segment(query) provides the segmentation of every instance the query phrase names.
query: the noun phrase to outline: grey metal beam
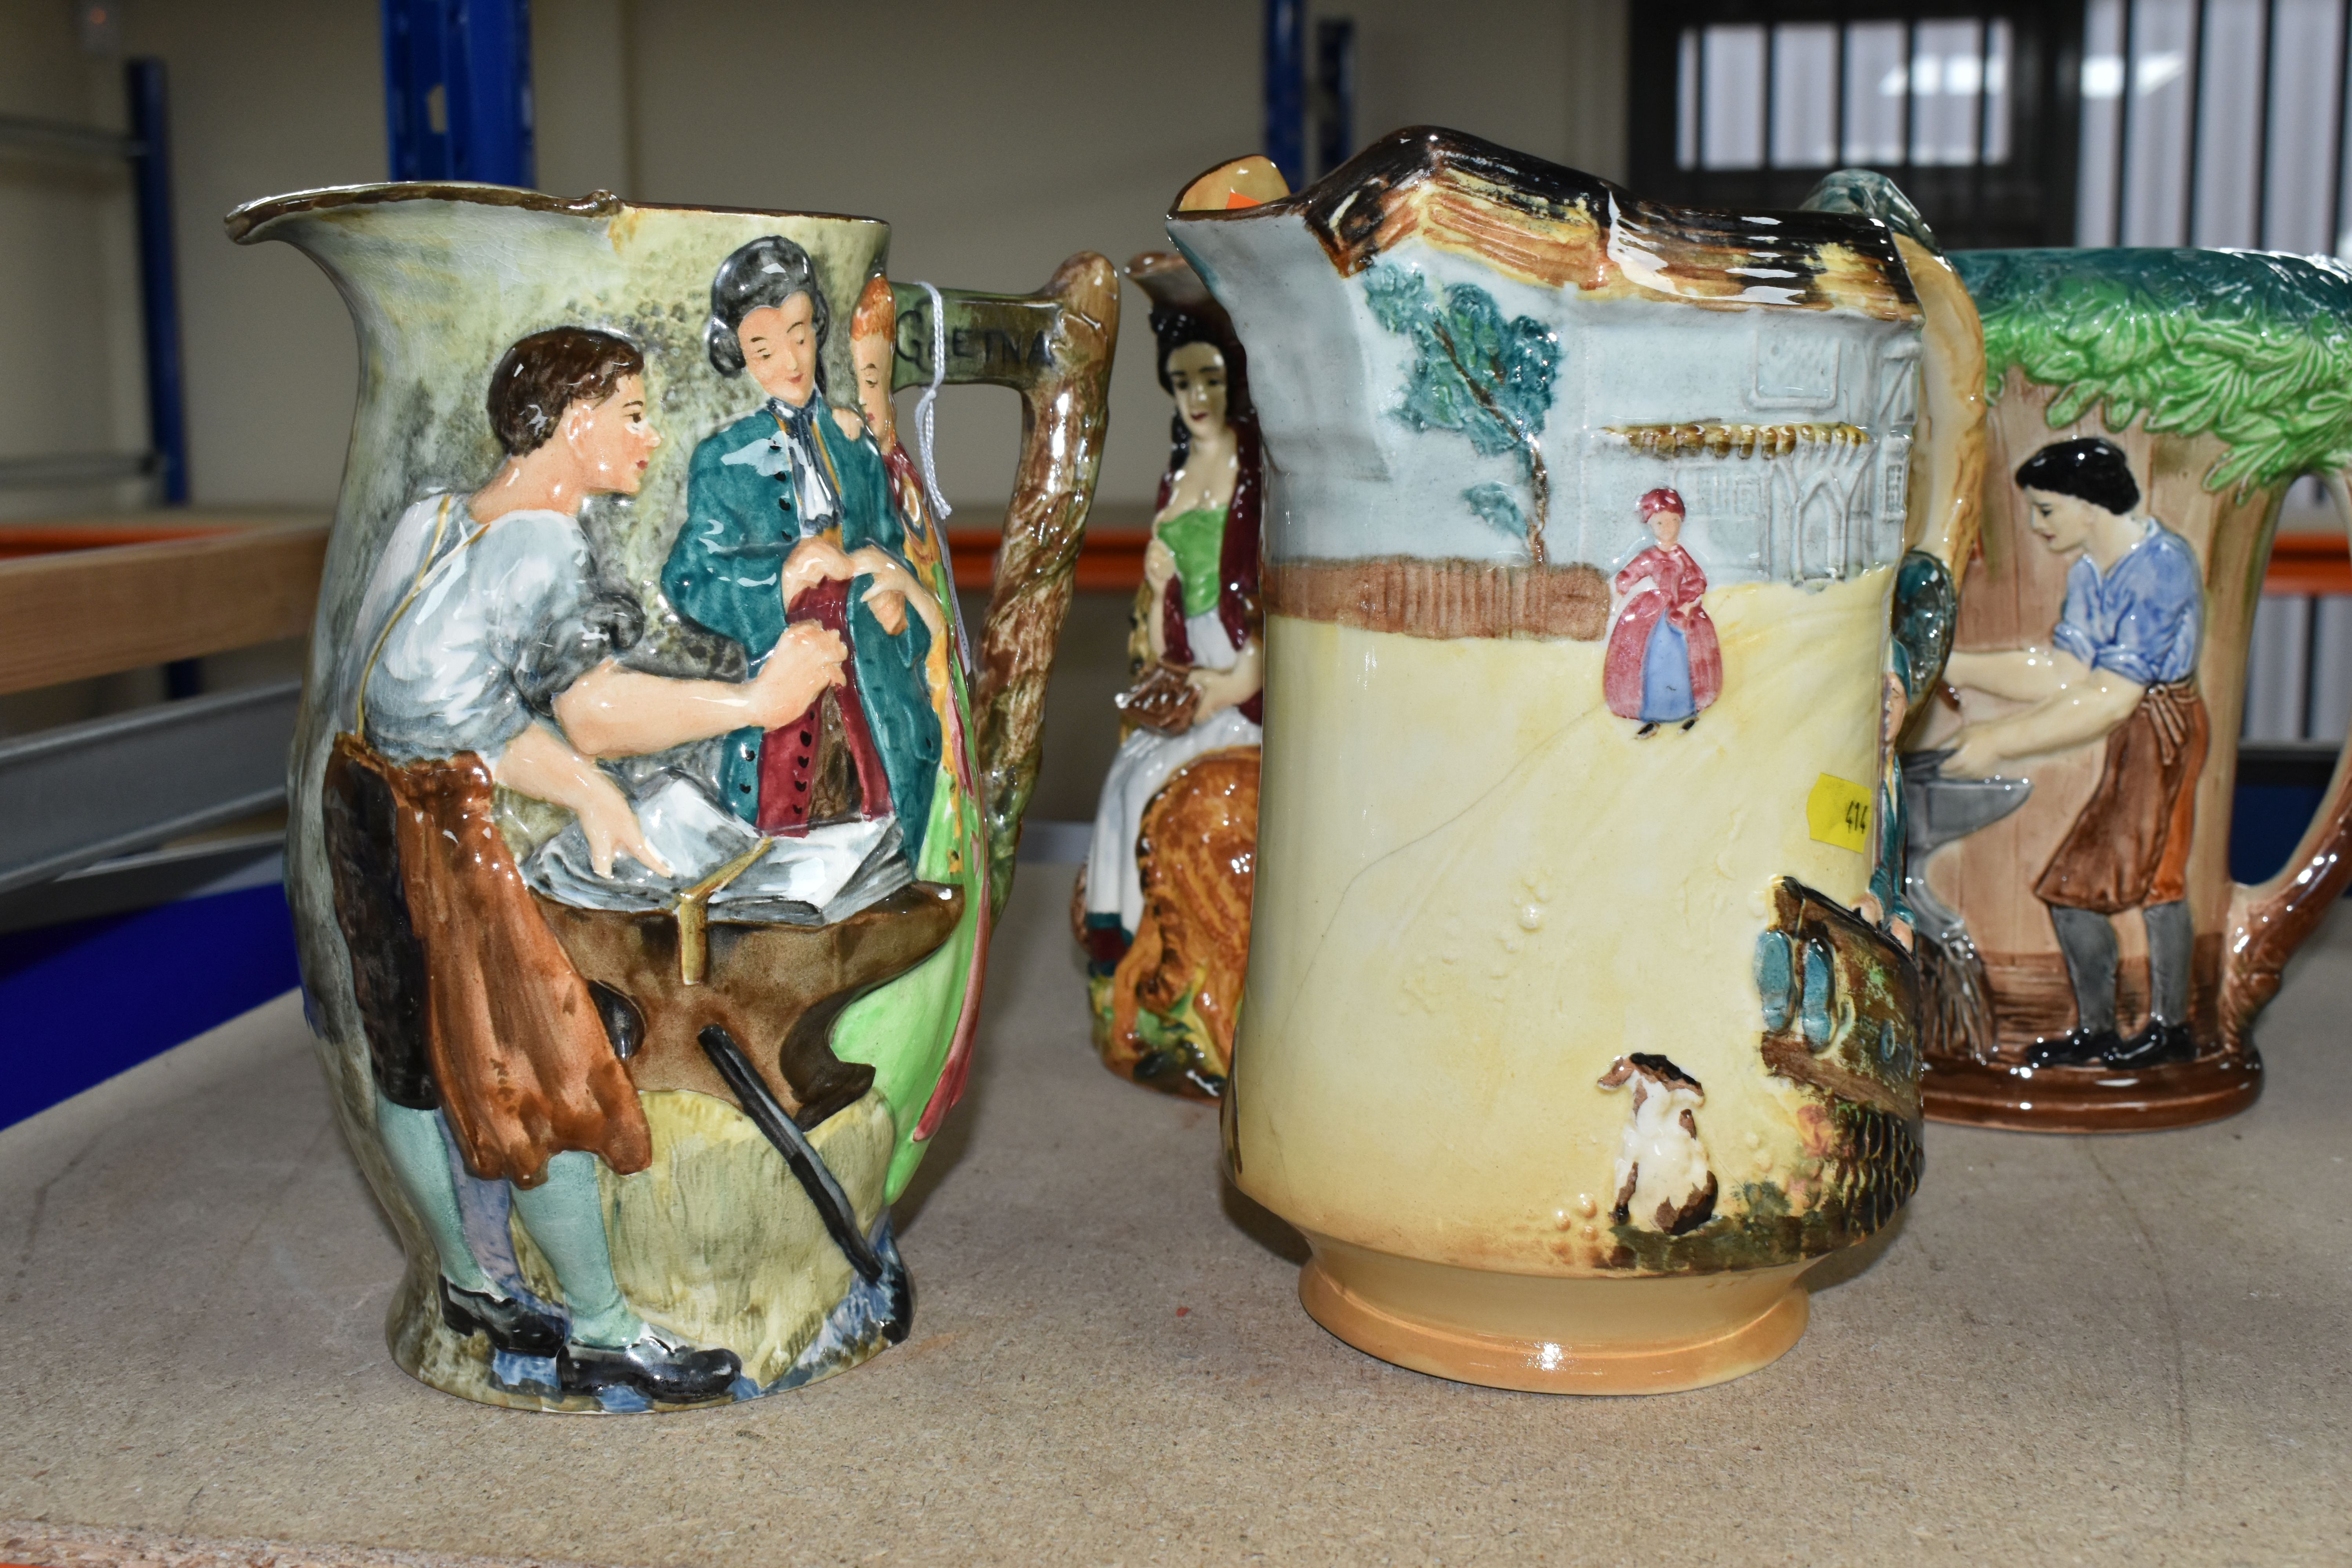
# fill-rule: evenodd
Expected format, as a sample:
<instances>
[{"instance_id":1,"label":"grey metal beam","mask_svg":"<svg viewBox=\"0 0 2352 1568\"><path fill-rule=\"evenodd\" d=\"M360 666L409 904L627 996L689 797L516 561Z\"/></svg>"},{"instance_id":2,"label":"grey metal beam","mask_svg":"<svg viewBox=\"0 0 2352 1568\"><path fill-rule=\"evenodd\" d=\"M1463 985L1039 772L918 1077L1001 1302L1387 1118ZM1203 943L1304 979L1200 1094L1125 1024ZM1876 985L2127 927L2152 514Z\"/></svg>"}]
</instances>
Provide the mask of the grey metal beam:
<instances>
[{"instance_id":1,"label":"grey metal beam","mask_svg":"<svg viewBox=\"0 0 2352 1568\"><path fill-rule=\"evenodd\" d=\"M151 847L282 805L285 772L301 689L297 679L206 697L192 698L0 742L0 893L47 880L112 858Z\"/></svg>"},{"instance_id":2,"label":"grey metal beam","mask_svg":"<svg viewBox=\"0 0 2352 1568\"><path fill-rule=\"evenodd\" d=\"M166 903L283 881L283 830L205 840L113 858L49 881L0 894L0 935L151 908Z\"/></svg>"},{"instance_id":3,"label":"grey metal beam","mask_svg":"<svg viewBox=\"0 0 2352 1568\"><path fill-rule=\"evenodd\" d=\"M143 477L155 471L159 462L152 453L89 453L0 459L0 489L56 488L123 480Z\"/></svg>"},{"instance_id":4,"label":"grey metal beam","mask_svg":"<svg viewBox=\"0 0 2352 1568\"><path fill-rule=\"evenodd\" d=\"M2292 785L2317 788L2325 786L2332 776L2343 744L2336 741L2294 741L2291 742L2240 742L2235 780L2238 784Z\"/></svg>"},{"instance_id":5,"label":"grey metal beam","mask_svg":"<svg viewBox=\"0 0 2352 1568\"><path fill-rule=\"evenodd\" d=\"M141 150L134 137L86 125L12 115L0 115L0 151L116 162L131 158Z\"/></svg>"}]
</instances>

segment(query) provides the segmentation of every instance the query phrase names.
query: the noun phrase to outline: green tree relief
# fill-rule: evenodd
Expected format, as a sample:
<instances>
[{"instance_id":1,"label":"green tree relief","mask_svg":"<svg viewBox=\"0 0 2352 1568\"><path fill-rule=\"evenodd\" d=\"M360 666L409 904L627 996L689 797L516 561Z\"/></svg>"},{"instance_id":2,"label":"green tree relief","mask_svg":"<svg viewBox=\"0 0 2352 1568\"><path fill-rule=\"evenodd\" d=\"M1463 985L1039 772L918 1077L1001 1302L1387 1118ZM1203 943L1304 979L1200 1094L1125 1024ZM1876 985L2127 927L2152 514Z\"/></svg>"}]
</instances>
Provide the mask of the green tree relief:
<instances>
[{"instance_id":1,"label":"green tree relief","mask_svg":"<svg viewBox=\"0 0 2352 1568\"><path fill-rule=\"evenodd\" d=\"M2333 261L2270 254L2152 248L1957 252L1950 257L1979 308L1984 325L1990 387L1995 395L2012 365L2032 382L2056 388L2046 416L2053 427L2073 423L2100 404L2107 428L2121 431L2138 418L2152 434L2215 434L2229 448L2203 479L2210 491L2237 484L2266 488L2307 471L2326 471L2352 463L2352 274Z\"/></svg>"},{"instance_id":2,"label":"green tree relief","mask_svg":"<svg viewBox=\"0 0 2352 1568\"><path fill-rule=\"evenodd\" d=\"M1438 296L1423 275L1413 268L1376 263L1363 276L1372 316L1384 329L1406 338L1413 350L1403 398L1393 413L1416 430L1436 429L1465 435L1481 456L1517 452L1526 468L1531 506L1525 514L1501 486L1489 481L1463 492L1475 515L1501 530L1523 533L1537 565L1547 563L1544 534L1549 501L1549 476L1540 447L1540 431L1552 404L1561 350L1555 334L1531 316L1506 320L1491 295L1473 284L1455 284Z\"/></svg>"}]
</instances>

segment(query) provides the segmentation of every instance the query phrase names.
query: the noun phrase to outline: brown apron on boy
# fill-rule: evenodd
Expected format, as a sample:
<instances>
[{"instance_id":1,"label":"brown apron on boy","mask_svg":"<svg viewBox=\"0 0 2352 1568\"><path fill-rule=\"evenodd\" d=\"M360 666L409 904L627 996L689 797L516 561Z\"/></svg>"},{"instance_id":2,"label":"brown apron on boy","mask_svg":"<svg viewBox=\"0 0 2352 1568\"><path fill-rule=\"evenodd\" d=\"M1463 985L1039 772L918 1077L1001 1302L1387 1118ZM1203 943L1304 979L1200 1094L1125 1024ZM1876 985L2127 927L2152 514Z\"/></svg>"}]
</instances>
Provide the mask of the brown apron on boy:
<instances>
[{"instance_id":1,"label":"brown apron on boy","mask_svg":"<svg viewBox=\"0 0 2352 1568\"><path fill-rule=\"evenodd\" d=\"M2129 716L2108 733L2100 781L2034 887L2044 903L2109 914L2183 900L2193 822L2195 785L2210 743L2210 718L2192 679L2148 688Z\"/></svg>"},{"instance_id":2,"label":"brown apron on boy","mask_svg":"<svg viewBox=\"0 0 2352 1568\"><path fill-rule=\"evenodd\" d=\"M478 1177L538 1186L552 1154L575 1149L596 1154L618 1174L642 1171L651 1163L650 1133L629 1077L613 1049L585 984L547 927L496 824L489 766L476 753L402 764L385 758L365 741L365 685L374 668L374 653L362 671L357 724L336 738L324 775L324 824L337 921L351 953L354 989L379 1088L397 1105L445 1110L468 1168ZM376 654L417 593L414 584L376 642ZM417 581L436 563L438 530Z\"/></svg>"}]
</instances>

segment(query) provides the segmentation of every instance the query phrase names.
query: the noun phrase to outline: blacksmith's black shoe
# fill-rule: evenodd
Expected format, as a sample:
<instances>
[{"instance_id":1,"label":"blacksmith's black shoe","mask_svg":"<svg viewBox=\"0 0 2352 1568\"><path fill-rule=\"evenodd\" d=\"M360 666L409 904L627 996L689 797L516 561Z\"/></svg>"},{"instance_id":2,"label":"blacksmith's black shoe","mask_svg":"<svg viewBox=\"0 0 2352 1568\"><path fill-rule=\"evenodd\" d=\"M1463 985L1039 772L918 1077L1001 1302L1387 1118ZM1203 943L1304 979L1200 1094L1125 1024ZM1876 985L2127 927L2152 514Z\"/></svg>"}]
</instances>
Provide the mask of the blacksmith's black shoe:
<instances>
[{"instance_id":1,"label":"blacksmith's black shoe","mask_svg":"<svg viewBox=\"0 0 2352 1568\"><path fill-rule=\"evenodd\" d=\"M457 1288L445 1276L438 1280L441 1308L445 1323L459 1335L486 1334L495 1349L526 1356L551 1357L557 1353L564 1339L562 1322L515 1300Z\"/></svg>"},{"instance_id":2,"label":"blacksmith's black shoe","mask_svg":"<svg viewBox=\"0 0 2352 1568\"><path fill-rule=\"evenodd\" d=\"M2036 1068L2097 1065L2112 1058L2112 1054L2123 1048L2123 1042L2113 1028L2088 1030L2078 1028L2058 1037L2038 1039L2028 1051L2027 1063Z\"/></svg>"},{"instance_id":3,"label":"blacksmith's black shoe","mask_svg":"<svg viewBox=\"0 0 2352 1568\"><path fill-rule=\"evenodd\" d=\"M598 1347L573 1342L563 1344L557 1355L561 1384L566 1392L591 1393L612 1387L632 1387L650 1399L671 1403L686 1403L725 1396L740 1373L738 1356L727 1350L696 1349L674 1343L650 1327L637 1340L624 1347Z\"/></svg>"},{"instance_id":4,"label":"blacksmith's black shoe","mask_svg":"<svg viewBox=\"0 0 2352 1568\"><path fill-rule=\"evenodd\" d=\"M2105 1065L2115 1068L2138 1068L2191 1061L2197 1054L2195 1039L2186 1025L2151 1020L2148 1026L2103 1058Z\"/></svg>"}]
</instances>

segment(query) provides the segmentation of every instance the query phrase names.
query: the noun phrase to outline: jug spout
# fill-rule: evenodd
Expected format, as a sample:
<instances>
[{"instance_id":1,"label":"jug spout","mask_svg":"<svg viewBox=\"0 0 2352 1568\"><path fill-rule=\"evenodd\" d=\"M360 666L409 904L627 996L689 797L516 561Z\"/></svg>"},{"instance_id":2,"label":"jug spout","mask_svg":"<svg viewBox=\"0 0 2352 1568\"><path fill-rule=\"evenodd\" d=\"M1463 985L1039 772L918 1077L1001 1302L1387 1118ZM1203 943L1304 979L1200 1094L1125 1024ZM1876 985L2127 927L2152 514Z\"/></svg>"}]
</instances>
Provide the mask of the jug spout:
<instances>
[{"instance_id":1,"label":"jug spout","mask_svg":"<svg viewBox=\"0 0 2352 1568\"><path fill-rule=\"evenodd\" d=\"M621 209L620 198L603 189L573 201L532 190L473 182L413 182L315 188L257 200L234 208L223 220L229 238L240 244L275 238L295 240L300 228L326 222L331 214L362 212L398 203L434 200L456 202L481 208L500 208L590 217L609 216ZM307 226L299 220L318 220Z\"/></svg>"},{"instance_id":2,"label":"jug spout","mask_svg":"<svg viewBox=\"0 0 2352 1568\"><path fill-rule=\"evenodd\" d=\"M329 275L355 315L364 352L383 337L373 317L374 308L400 292L404 274L440 285L446 299L463 296L462 283L478 276L482 257L519 248L527 257L534 248L563 248L563 239L608 224L625 209L619 197L602 190L572 201L530 190L464 182L419 183L327 187L288 194L241 205L225 216L226 237L239 245L281 240L305 252ZM606 276L605 286L617 286L617 276Z\"/></svg>"}]
</instances>

